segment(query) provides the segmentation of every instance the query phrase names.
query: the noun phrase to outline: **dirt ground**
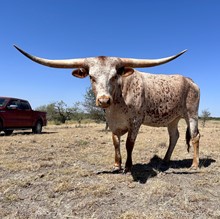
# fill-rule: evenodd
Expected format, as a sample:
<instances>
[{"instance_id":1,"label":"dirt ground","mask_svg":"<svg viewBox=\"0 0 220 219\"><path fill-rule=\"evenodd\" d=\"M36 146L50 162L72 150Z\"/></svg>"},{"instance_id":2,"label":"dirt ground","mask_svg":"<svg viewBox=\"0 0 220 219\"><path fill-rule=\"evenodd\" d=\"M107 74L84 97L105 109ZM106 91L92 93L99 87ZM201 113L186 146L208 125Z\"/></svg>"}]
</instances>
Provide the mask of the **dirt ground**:
<instances>
[{"instance_id":1,"label":"dirt ground","mask_svg":"<svg viewBox=\"0 0 220 219\"><path fill-rule=\"evenodd\" d=\"M180 138L174 151L169 167L162 164L162 159L168 147L168 136L166 128L154 128L142 126L135 145L133 155L133 168L131 174L115 174L111 172L114 161L114 150L111 139L111 133L103 132L104 124L82 124L82 128L72 124L56 126L52 125L45 127L41 135L35 135L27 131L23 132L17 131L11 136L0 135L0 218L21 219L29 218L50 219L56 218L115 219L140 219L144 218L149 219L159 218L164 219L193 218L200 219L207 218L216 219L220 217L220 122L214 121L208 121L205 128L200 127L201 136L200 153L200 168L196 170L190 170L193 150L188 153L185 141L185 124L182 120L179 126ZM122 141L122 150L123 164L126 158L125 144L126 134Z\"/></svg>"}]
</instances>

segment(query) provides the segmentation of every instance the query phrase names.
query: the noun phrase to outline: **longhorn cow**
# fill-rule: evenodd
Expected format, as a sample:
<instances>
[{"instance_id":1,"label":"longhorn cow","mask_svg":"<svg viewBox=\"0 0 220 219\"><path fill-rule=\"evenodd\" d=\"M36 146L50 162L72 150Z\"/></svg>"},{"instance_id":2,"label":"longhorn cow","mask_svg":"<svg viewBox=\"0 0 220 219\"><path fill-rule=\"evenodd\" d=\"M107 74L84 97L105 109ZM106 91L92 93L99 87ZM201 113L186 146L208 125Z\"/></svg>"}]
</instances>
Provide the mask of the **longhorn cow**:
<instances>
[{"instance_id":1,"label":"longhorn cow","mask_svg":"<svg viewBox=\"0 0 220 219\"><path fill-rule=\"evenodd\" d=\"M169 146L164 158L165 162L169 162L173 151L179 136L178 123L181 118L185 119L187 126L186 137L186 141L189 149L191 139L194 151L192 167L197 169L199 162L199 142L200 136L198 128L198 111L200 95L199 87L189 78L179 75L169 75L144 73L136 70L133 68L140 68L157 66L171 61L183 54L186 50L176 55L159 59L140 59L109 57L103 56L88 58L82 58L62 60L51 60L38 57L31 55L15 46L21 53L33 61L46 66L58 68L76 68L72 73L73 76L80 78L90 77L93 91L96 97L96 105L106 110L106 117L109 127L112 132L112 138L115 151L115 161L114 166L115 170L122 170L122 160L120 150L120 139L123 134L128 133L126 143L127 157L124 172L130 171L132 167L132 152L139 129L142 124L157 127L167 127L169 135Z\"/></svg>"}]
</instances>

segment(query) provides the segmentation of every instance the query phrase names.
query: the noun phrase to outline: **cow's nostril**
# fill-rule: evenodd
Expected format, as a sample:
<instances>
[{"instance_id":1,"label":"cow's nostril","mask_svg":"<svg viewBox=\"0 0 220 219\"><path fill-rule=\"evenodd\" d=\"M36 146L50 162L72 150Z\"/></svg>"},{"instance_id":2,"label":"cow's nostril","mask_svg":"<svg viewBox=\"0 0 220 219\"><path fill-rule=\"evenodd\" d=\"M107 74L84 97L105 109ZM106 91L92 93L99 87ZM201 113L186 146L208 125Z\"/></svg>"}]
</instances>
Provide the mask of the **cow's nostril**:
<instances>
[{"instance_id":1,"label":"cow's nostril","mask_svg":"<svg viewBox=\"0 0 220 219\"><path fill-rule=\"evenodd\" d=\"M110 97L104 96L102 96L98 98L98 106L103 107L101 108L106 108L110 106L111 102L111 101Z\"/></svg>"}]
</instances>

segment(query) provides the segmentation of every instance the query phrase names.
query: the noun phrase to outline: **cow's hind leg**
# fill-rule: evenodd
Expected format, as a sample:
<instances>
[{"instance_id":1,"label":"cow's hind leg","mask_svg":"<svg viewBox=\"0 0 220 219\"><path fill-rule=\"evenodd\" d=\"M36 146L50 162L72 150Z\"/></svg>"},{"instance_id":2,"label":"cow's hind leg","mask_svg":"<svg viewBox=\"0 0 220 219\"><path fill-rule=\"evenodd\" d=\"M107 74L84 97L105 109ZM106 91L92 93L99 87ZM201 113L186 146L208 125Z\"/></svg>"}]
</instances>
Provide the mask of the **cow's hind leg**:
<instances>
[{"instance_id":1,"label":"cow's hind leg","mask_svg":"<svg viewBox=\"0 0 220 219\"><path fill-rule=\"evenodd\" d=\"M200 136L198 128L198 119L192 118L190 120L189 118L188 128L189 130L188 131L190 135L191 141L194 149L193 162L191 168L196 168L194 169L198 168L199 162L199 144Z\"/></svg>"},{"instance_id":2,"label":"cow's hind leg","mask_svg":"<svg viewBox=\"0 0 220 219\"><path fill-rule=\"evenodd\" d=\"M169 140L169 146L165 156L164 159L165 162L169 162L173 151L177 142L177 141L179 137L178 125L179 119L174 120L172 123L171 122L168 126Z\"/></svg>"}]
</instances>

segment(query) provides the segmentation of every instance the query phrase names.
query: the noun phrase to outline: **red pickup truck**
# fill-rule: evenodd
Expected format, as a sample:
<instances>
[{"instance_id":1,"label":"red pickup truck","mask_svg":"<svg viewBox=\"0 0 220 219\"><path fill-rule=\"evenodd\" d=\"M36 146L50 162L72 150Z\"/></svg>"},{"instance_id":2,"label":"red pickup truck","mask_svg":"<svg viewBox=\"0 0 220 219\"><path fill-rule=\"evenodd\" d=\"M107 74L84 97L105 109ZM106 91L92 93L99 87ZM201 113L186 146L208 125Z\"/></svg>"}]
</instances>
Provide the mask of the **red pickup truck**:
<instances>
[{"instance_id":1,"label":"red pickup truck","mask_svg":"<svg viewBox=\"0 0 220 219\"><path fill-rule=\"evenodd\" d=\"M5 135L11 135L13 131L13 130L18 129L32 129L33 133L41 133L43 125L44 126L46 126L47 122L46 117L46 112L34 111L31 107L28 101L20 99L8 97L0 97L0 132L3 131L5 132Z\"/></svg>"}]
</instances>

